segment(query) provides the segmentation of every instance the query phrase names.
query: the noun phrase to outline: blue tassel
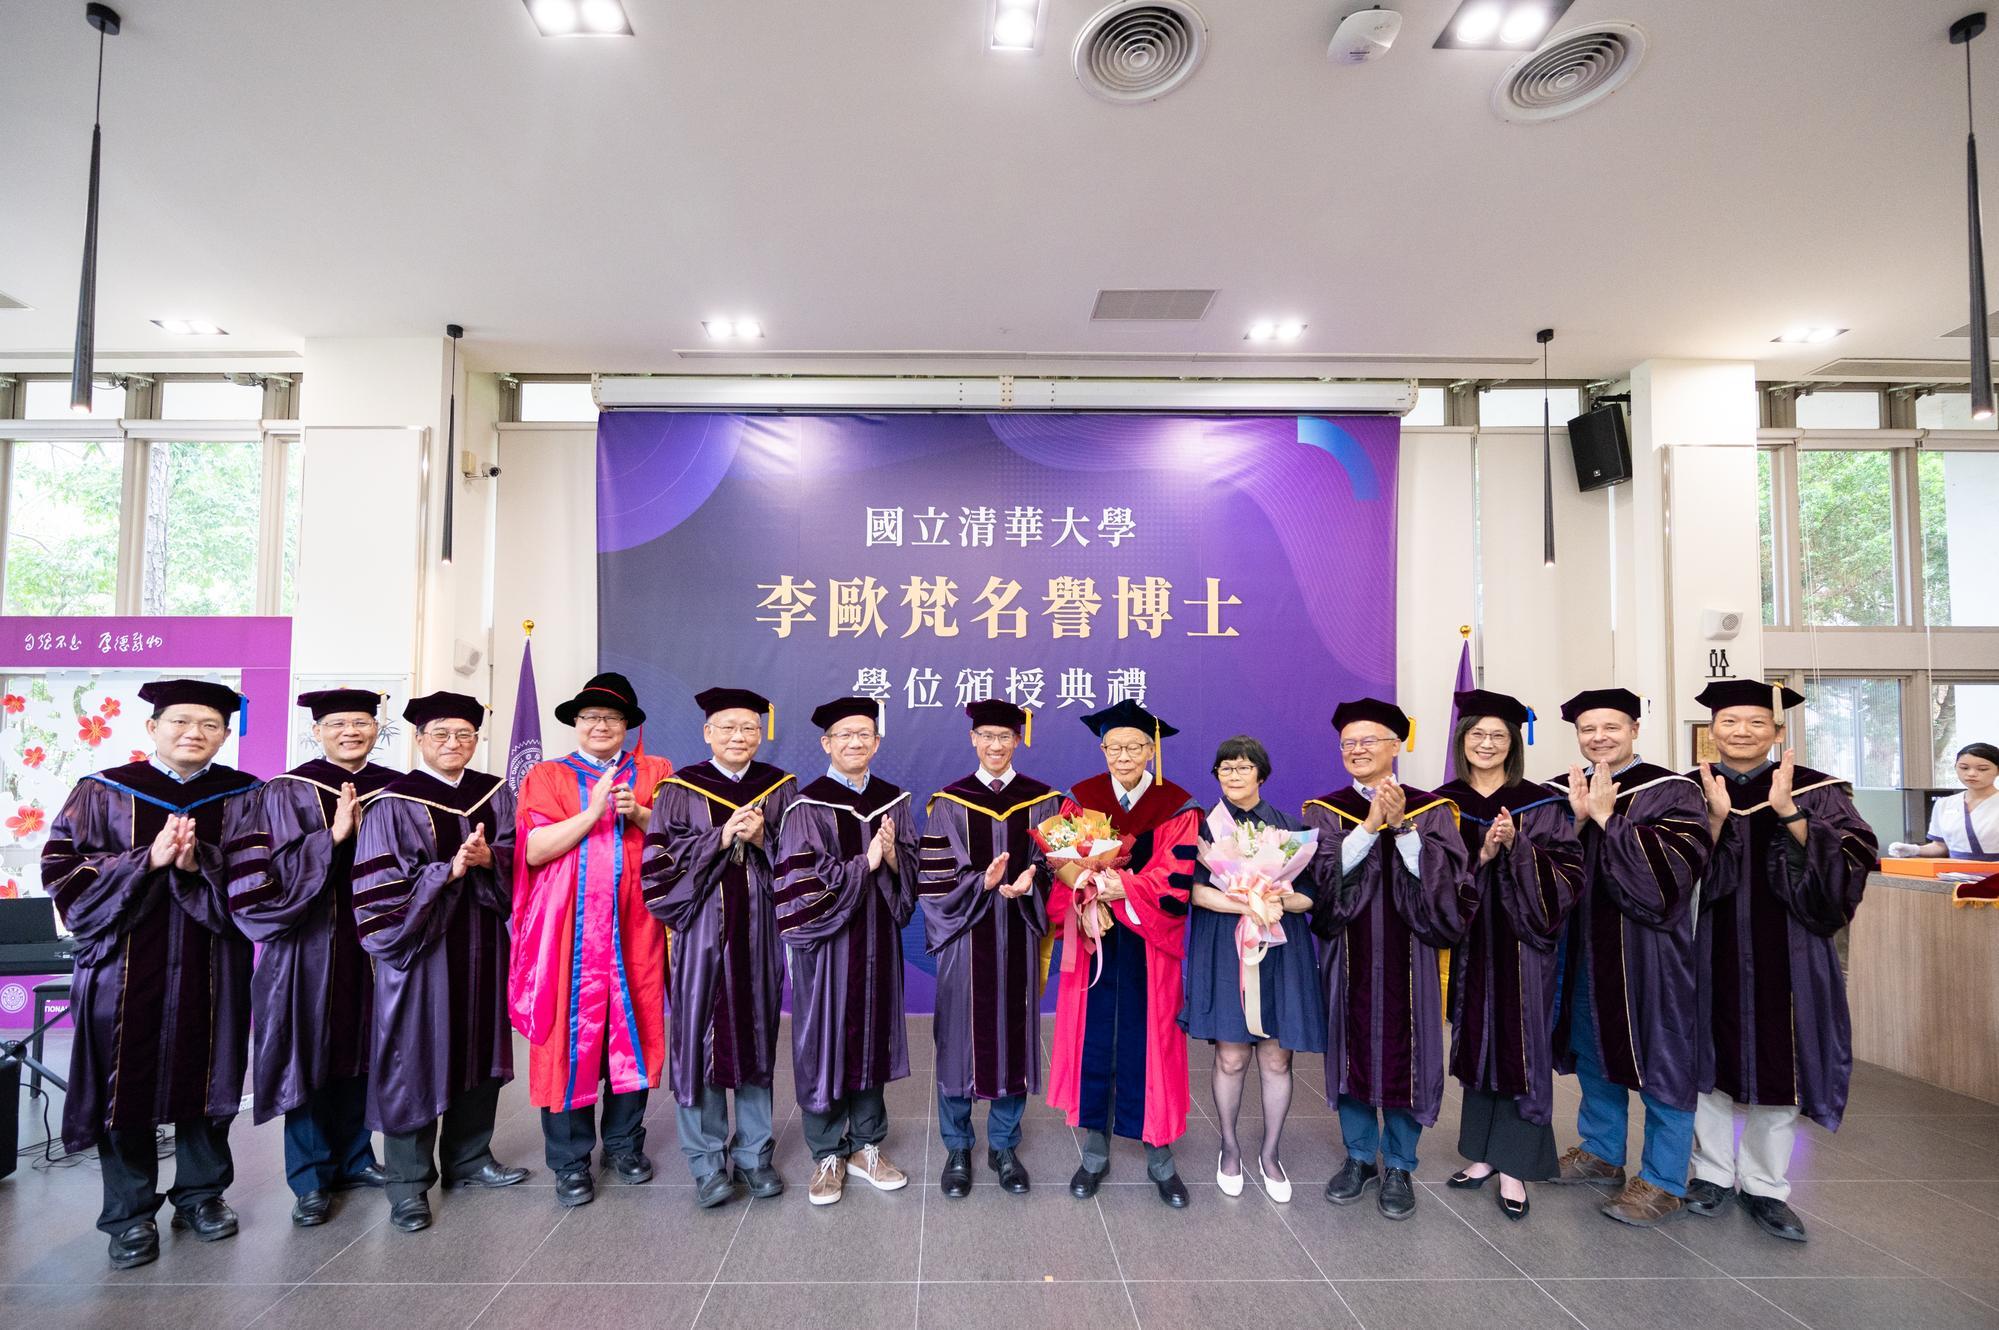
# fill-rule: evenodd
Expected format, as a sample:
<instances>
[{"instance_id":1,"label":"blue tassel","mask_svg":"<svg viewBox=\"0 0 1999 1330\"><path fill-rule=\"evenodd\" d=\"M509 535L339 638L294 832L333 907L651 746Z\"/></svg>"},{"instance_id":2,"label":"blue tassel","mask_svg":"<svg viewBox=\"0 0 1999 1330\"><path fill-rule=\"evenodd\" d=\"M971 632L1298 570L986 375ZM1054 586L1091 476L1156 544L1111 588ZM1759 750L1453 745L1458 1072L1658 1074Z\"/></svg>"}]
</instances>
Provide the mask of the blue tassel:
<instances>
[{"instance_id":1,"label":"blue tassel","mask_svg":"<svg viewBox=\"0 0 1999 1330\"><path fill-rule=\"evenodd\" d=\"M1526 742L1531 747L1534 742L1534 727L1537 717L1532 708L1527 708Z\"/></svg>"}]
</instances>

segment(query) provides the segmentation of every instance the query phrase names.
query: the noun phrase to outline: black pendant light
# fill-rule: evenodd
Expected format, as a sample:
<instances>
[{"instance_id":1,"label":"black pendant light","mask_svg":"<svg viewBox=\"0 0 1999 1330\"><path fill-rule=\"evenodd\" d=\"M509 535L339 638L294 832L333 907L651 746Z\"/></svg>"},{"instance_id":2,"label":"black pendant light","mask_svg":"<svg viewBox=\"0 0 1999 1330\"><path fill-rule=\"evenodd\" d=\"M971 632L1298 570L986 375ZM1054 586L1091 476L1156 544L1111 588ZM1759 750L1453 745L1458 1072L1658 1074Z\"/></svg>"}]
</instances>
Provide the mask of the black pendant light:
<instances>
[{"instance_id":1,"label":"black pendant light","mask_svg":"<svg viewBox=\"0 0 1999 1330\"><path fill-rule=\"evenodd\" d=\"M445 332L451 340L451 350L446 468L446 491L444 499L441 561L446 564L453 562L454 494L458 468L455 443L456 368L459 342L465 332L461 325L447 323Z\"/></svg>"},{"instance_id":2,"label":"black pendant light","mask_svg":"<svg viewBox=\"0 0 1999 1330\"><path fill-rule=\"evenodd\" d=\"M1539 329L1535 338L1543 350L1544 480L1544 566L1555 566L1555 529L1552 490L1552 456L1548 356L1548 345L1554 337L1554 329Z\"/></svg>"},{"instance_id":3,"label":"black pendant light","mask_svg":"<svg viewBox=\"0 0 1999 1330\"><path fill-rule=\"evenodd\" d=\"M1982 223L1974 126L1972 120L1972 79L1970 42L1985 30L1987 16L1981 11L1966 15L1951 25L1948 31L1951 43L1965 46L1967 125L1967 191L1969 267L1971 416L1977 420L1991 420L1994 415L1994 394L1989 347L1988 314L1982 246Z\"/></svg>"},{"instance_id":4,"label":"black pendant light","mask_svg":"<svg viewBox=\"0 0 1999 1330\"><path fill-rule=\"evenodd\" d=\"M87 210L72 368L71 409L77 413L88 414L92 408L94 345L94 329L101 150L101 104L104 39L120 32L121 20L117 12L105 4L91 3L86 5L86 22L99 33L98 71L89 172Z\"/></svg>"}]
</instances>

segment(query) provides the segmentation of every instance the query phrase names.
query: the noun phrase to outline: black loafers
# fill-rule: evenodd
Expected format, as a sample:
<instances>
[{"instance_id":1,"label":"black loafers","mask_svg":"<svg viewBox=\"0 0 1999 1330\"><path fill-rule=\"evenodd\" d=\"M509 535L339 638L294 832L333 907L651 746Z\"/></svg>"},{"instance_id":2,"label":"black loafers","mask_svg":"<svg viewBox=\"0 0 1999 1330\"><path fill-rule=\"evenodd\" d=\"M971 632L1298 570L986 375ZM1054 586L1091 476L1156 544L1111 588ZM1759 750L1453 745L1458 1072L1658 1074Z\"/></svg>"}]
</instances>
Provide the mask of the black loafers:
<instances>
[{"instance_id":1,"label":"black loafers","mask_svg":"<svg viewBox=\"0 0 1999 1330\"><path fill-rule=\"evenodd\" d=\"M1361 1200L1367 1189L1379 1180L1378 1166L1372 1162L1364 1163L1349 1156L1340 1170L1328 1183L1325 1189L1325 1199L1332 1204L1341 1205L1353 1204Z\"/></svg>"},{"instance_id":2,"label":"black loafers","mask_svg":"<svg viewBox=\"0 0 1999 1330\"><path fill-rule=\"evenodd\" d=\"M1739 1200L1757 1226L1765 1233L1773 1237L1792 1242L1805 1242L1807 1237L1802 1221L1786 1202L1774 1198L1740 1193Z\"/></svg>"},{"instance_id":3,"label":"black loafers","mask_svg":"<svg viewBox=\"0 0 1999 1330\"><path fill-rule=\"evenodd\" d=\"M1465 1171L1460 1171L1447 1179L1446 1185L1451 1189L1470 1190L1480 1189L1496 1174L1492 1172L1474 1176Z\"/></svg>"},{"instance_id":4,"label":"black loafers","mask_svg":"<svg viewBox=\"0 0 1999 1330\"><path fill-rule=\"evenodd\" d=\"M1095 1196L1108 1170L1093 1172L1085 1166L1081 1166L1072 1176L1069 1186L1072 1195L1079 1199L1089 1199Z\"/></svg>"},{"instance_id":5,"label":"black loafers","mask_svg":"<svg viewBox=\"0 0 1999 1330\"><path fill-rule=\"evenodd\" d=\"M176 1231L190 1231L199 1241L212 1242L235 1236L238 1231L238 1218L234 1211L219 1198L209 1198L188 1209L176 1209L170 1226Z\"/></svg>"},{"instance_id":6,"label":"black loafers","mask_svg":"<svg viewBox=\"0 0 1999 1330\"><path fill-rule=\"evenodd\" d=\"M329 1220L333 1211L333 1200L330 1191L314 1190L297 1198L291 1213L291 1223L302 1228L322 1225Z\"/></svg>"},{"instance_id":7,"label":"black loafers","mask_svg":"<svg viewBox=\"0 0 1999 1330\"><path fill-rule=\"evenodd\" d=\"M426 1195L419 1194L396 1202L391 1207L390 1224L400 1231L412 1233L426 1229L432 1224L432 1214Z\"/></svg>"},{"instance_id":8,"label":"black loafers","mask_svg":"<svg viewBox=\"0 0 1999 1330\"><path fill-rule=\"evenodd\" d=\"M522 1167L509 1167L490 1160L476 1171L447 1181L446 1187L500 1188L515 1185L529 1177L532 1170Z\"/></svg>"},{"instance_id":9,"label":"black loafers","mask_svg":"<svg viewBox=\"0 0 1999 1330\"><path fill-rule=\"evenodd\" d=\"M1183 1209L1188 1206L1190 1199L1187 1187L1176 1172L1163 1179L1155 1179L1155 1184L1161 1201L1170 1208Z\"/></svg>"},{"instance_id":10,"label":"black loafers","mask_svg":"<svg viewBox=\"0 0 1999 1330\"><path fill-rule=\"evenodd\" d=\"M128 1269L149 1264L157 1260L159 1253L158 1229L154 1220L146 1219L136 1221L110 1239L108 1253L111 1266L115 1269Z\"/></svg>"},{"instance_id":11,"label":"black loafers","mask_svg":"<svg viewBox=\"0 0 1999 1330\"><path fill-rule=\"evenodd\" d=\"M339 1179L328 1186L325 1190L338 1192L361 1188L380 1188L386 1185L387 1179L386 1171L382 1164L371 1162L356 1174Z\"/></svg>"},{"instance_id":12,"label":"black loafers","mask_svg":"<svg viewBox=\"0 0 1999 1330\"><path fill-rule=\"evenodd\" d=\"M1524 1196L1520 1201L1515 1201L1505 1196L1502 1190L1496 1197L1499 1208L1509 1221L1517 1222L1525 1219L1530 1209L1530 1201Z\"/></svg>"},{"instance_id":13,"label":"black loafers","mask_svg":"<svg viewBox=\"0 0 1999 1330\"><path fill-rule=\"evenodd\" d=\"M1688 1183L1683 1208L1689 1213L1703 1217L1715 1217L1720 1213L1731 1193L1731 1189L1712 1182L1697 1178Z\"/></svg>"},{"instance_id":14,"label":"black loafers","mask_svg":"<svg viewBox=\"0 0 1999 1330\"><path fill-rule=\"evenodd\" d=\"M751 1197L757 1199L771 1199L780 1196L784 1190L783 1178L771 1164L760 1164L746 1173L740 1169L735 1170L734 1181L737 1185L745 1185Z\"/></svg>"},{"instance_id":15,"label":"black loafers","mask_svg":"<svg viewBox=\"0 0 1999 1330\"><path fill-rule=\"evenodd\" d=\"M591 1203L594 1199L594 1182L588 1169L579 1171L559 1174L556 1179L555 1196L559 1206L569 1208Z\"/></svg>"},{"instance_id":16,"label":"black loafers","mask_svg":"<svg viewBox=\"0 0 1999 1330\"><path fill-rule=\"evenodd\" d=\"M1382 1172L1378 1197L1378 1207L1381 1214L1391 1220L1405 1220L1413 1214L1416 1203L1411 1176L1407 1170L1391 1167Z\"/></svg>"},{"instance_id":17,"label":"black loafers","mask_svg":"<svg viewBox=\"0 0 1999 1330\"><path fill-rule=\"evenodd\" d=\"M972 1185L971 1157L970 1149L948 1149L940 1178L940 1188L946 1198L961 1199L969 1196Z\"/></svg>"},{"instance_id":18,"label":"black loafers","mask_svg":"<svg viewBox=\"0 0 1999 1330\"><path fill-rule=\"evenodd\" d=\"M988 1150L988 1164L997 1175L1002 1189L1014 1195L1026 1194L1030 1189L1030 1180L1028 1172L1018 1158L1015 1150L1011 1148Z\"/></svg>"},{"instance_id":19,"label":"black loafers","mask_svg":"<svg viewBox=\"0 0 1999 1330\"><path fill-rule=\"evenodd\" d=\"M653 1162L641 1151L613 1155L608 1161L609 1169L622 1185L640 1185L650 1182L654 1176Z\"/></svg>"},{"instance_id":20,"label":"black loafers","mask_svg":"<svg viewBox=\"0 0 1999 1330\"><path fill-rule=\"evenodd\" d=\"M730 1200L734 1193L732 1176L730 1170L723 1168L701 1180L697 1185L695 1200L698 1207L704 1209L713 1208Z\"/></svg>"}]
</instances>

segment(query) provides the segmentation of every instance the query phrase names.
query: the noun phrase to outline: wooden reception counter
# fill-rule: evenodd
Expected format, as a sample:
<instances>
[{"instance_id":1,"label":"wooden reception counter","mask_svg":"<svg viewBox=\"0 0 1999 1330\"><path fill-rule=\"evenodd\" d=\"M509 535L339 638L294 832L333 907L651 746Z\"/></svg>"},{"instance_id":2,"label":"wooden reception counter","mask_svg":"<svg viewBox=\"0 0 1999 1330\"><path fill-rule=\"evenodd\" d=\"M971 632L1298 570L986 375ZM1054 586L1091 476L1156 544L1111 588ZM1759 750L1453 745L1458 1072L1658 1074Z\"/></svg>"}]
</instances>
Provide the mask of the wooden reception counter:
<instances>
[{"instance_id":1,"label":"wooden reception counter","mask_svg":"<svg viewBox=\"0 0 1999 1330\"><path fill-rule=\"evenodd\" d=\"M1870 1062L1959 1093L1999 1103L1999 907L1954 908L1948 882L1872 873L1849 935L1848 972L1855 1059Z\"/></svg>"}]
</instances>

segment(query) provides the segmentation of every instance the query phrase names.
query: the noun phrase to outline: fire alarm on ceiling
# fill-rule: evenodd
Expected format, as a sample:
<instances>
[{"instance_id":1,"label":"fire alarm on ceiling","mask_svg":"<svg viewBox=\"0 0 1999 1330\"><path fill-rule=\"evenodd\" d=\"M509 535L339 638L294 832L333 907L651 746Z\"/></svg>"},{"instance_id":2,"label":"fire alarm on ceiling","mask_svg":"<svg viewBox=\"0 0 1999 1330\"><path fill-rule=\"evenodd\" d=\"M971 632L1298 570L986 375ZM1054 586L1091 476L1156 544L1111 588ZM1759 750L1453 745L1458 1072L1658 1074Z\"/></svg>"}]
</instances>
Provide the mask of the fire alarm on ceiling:
<instances>
[{"instance_id":1,"label":"fire alarm on ceiling","mask_svg":"<svg viewBox=\"0 0 1999 1330\"><path fill-rule=\"evenodd\" d=\"M1341 21L1328 49L1328 60L1342 64L1364 63L1378 58L1387 52L1398 34L1403 18L1398 12L1377 7L1352 13Z\"/></svg>"}]
</instances>

